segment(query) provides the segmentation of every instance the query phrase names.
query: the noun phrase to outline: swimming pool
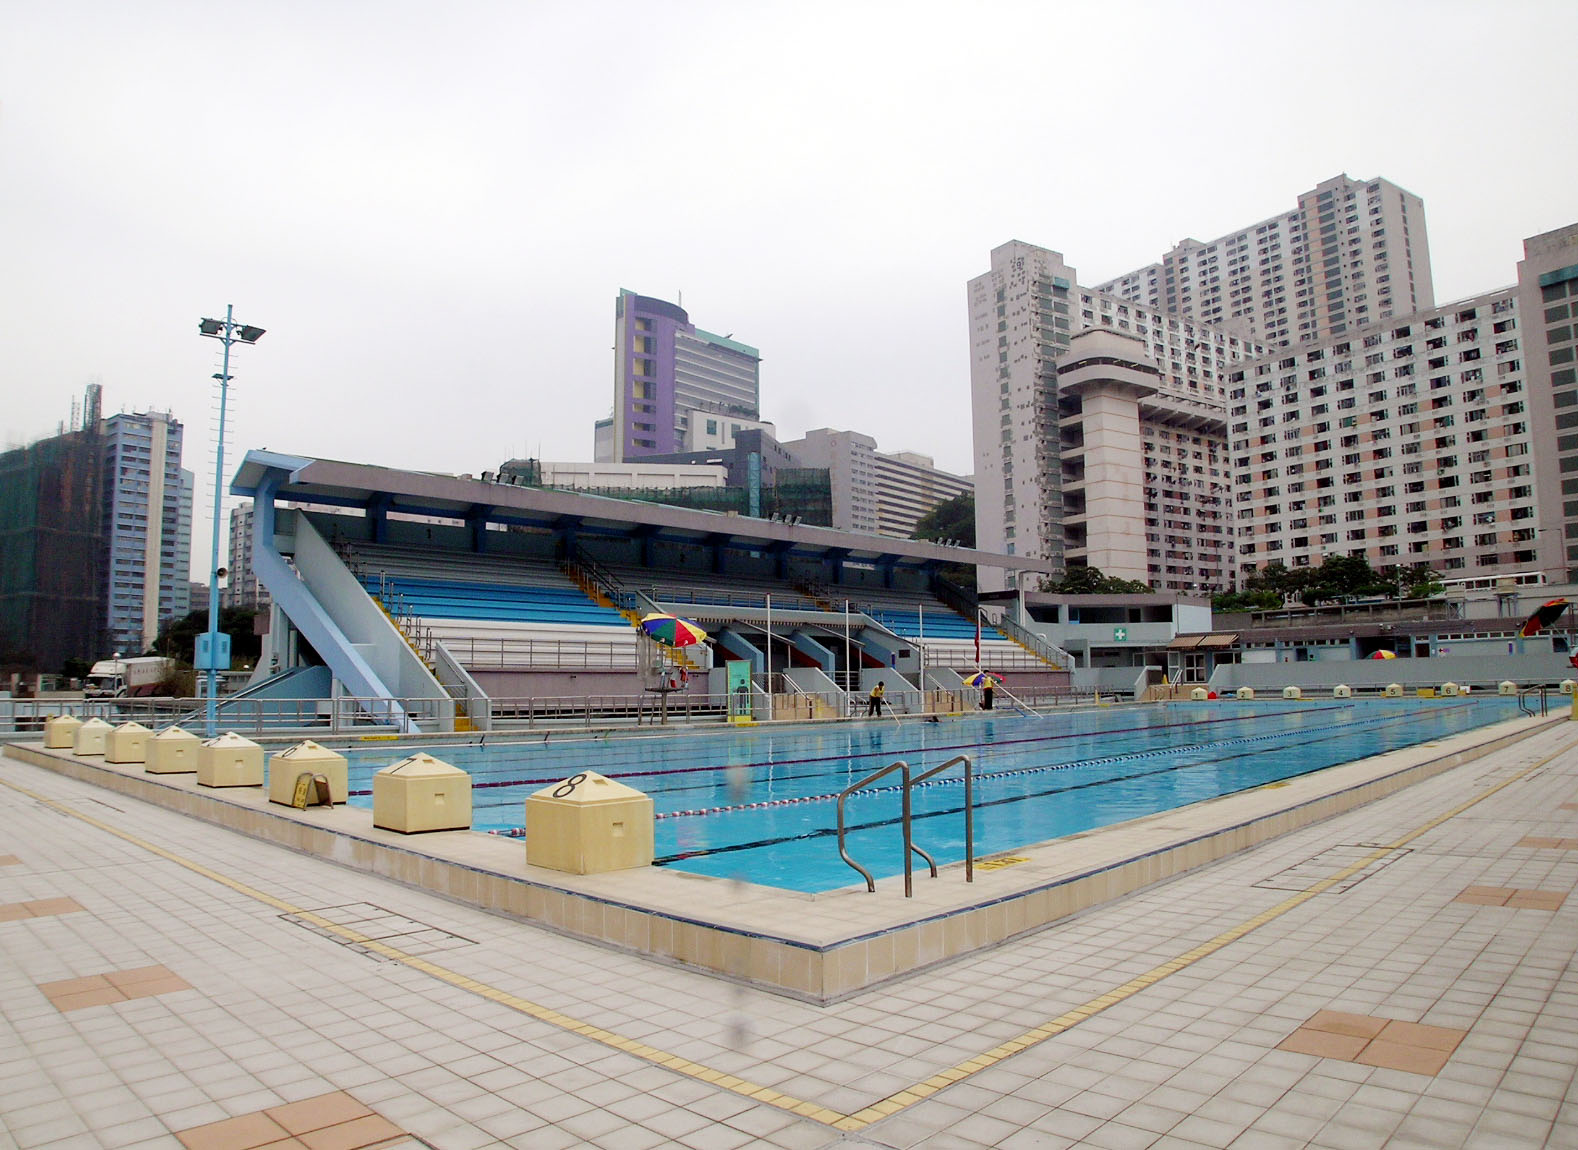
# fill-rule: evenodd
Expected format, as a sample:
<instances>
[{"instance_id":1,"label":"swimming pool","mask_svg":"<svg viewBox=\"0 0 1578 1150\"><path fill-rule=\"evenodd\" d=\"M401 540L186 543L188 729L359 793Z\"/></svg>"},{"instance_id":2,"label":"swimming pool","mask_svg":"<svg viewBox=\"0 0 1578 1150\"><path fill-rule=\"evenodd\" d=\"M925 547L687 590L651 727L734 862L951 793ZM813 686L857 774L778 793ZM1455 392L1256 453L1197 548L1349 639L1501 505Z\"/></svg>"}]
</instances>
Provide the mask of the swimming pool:
<instances>
[{"instance_id":1,"label":"swimming pool","mask_svg":"<svg viewBox=\"0 0 1578 1150\"><path fill-rule=\"evenodd\" d=\"M976 776L976 854L998 853L1258 786L1517 717L1514 697L1179 703L1159 707L1098 709L1034 717L1004 714L941 723L877 721L814 727L671 733L591 739L559 734L530 741L433 747L432 754L472 773L475 829L509 831L521 826L526 795L590 769L642 790L654 799L658 865L810 893L830 890L862 881L838 856L836 845L836 795L848 785L901 757L918 773L962 753L972 755ZM850 854L880 877L902 873L896 774L849 799L846 809ZM962 777L954 770L914 791L914 840L942 864L963 860ZM349 750L351 803L371 807L371 774L403 755L386 747Z\"/></svg>"}]
</instances>

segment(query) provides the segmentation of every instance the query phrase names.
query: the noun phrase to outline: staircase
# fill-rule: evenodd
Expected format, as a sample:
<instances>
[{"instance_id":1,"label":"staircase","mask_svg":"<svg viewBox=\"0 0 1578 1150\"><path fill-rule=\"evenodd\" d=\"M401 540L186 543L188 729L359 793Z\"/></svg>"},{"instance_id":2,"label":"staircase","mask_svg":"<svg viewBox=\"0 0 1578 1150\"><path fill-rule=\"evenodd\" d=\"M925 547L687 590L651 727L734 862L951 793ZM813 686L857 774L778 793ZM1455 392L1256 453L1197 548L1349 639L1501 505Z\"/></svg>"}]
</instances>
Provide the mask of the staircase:
<instances>
[{"instance_id":1,"label":"staircase","mask_svg":"<svg viewBox=\"0 0 1578 1150\"><path fill-rule=\"evenodd\" d=\"M641 612L642 596L626 588L621 581L577 545L573 555L561 563L561 570L590 598L600 606L615 608L640 633ZM706 669L701 663L690 657L683 648L665 648L665 653L674 665L692 673L700 673Z\"/></svg>"},{"instance_id":2,"label":"staircase","mask_svg":"<svg viewBox=\"0 0 1578 1150\"><path fill-rule=\"evenodd\" d=\"M1058 670L1071 671L1076 661L1067 652L1004 616L996 620L984 623L1003 637L1011 641L1039 660ZM980 620L979 602L975 595L964 588L939 577L933 580L932 589L937 598L956 612L973 621Z\"/></svg>"},{"instance_id":3,"label":"staircase","mask_svg":"<svg viewBox=\"0 0 1578 1150\"><path fill-rule=\"evenodd\" d=\"M475 731L475 727L468 713L465 699L457 695L451 687L442 681L434 655L434 639L431 632L416 615L408 610L402 596L389 591L387 581L381 578L379 592L370 596L413 653L427 668L433 678L452 700L455 708L454 729L457 733ZM341 558L354 560L354 553L346 543Z\"/></svg>"},{"instance_id":4,"label":"staircase","mask_svg":"<svg viewBox=\"0 0 1578 1150\"><path fill-rule=\"evenodd\" d=\"M792 584L801 594L815 603L822 611L835 612L841 609L834 601L828 588L819 582L810 580L800 580Z\"/></svg>"}]
</instances>

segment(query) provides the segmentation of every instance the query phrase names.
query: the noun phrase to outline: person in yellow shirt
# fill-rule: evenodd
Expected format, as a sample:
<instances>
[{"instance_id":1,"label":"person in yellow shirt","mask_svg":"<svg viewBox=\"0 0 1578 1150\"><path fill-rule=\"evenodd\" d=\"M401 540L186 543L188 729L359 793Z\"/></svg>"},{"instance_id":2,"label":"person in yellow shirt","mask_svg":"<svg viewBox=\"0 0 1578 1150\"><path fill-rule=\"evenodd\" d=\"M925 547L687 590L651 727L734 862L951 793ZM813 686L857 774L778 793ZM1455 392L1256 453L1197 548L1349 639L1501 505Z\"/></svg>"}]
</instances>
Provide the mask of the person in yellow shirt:
<instances>
[{"instance_id":1,"label":"person in yellow shirt","mask_svg":"<svg viewBox=\"0 0 1578 1150\"><path fill-rule=\"evenodd\" d=\"M879 680L871 690L868 697L868 716L881 717L882 707L885 691L885 684Z\"/></svg>"}]
</instances>

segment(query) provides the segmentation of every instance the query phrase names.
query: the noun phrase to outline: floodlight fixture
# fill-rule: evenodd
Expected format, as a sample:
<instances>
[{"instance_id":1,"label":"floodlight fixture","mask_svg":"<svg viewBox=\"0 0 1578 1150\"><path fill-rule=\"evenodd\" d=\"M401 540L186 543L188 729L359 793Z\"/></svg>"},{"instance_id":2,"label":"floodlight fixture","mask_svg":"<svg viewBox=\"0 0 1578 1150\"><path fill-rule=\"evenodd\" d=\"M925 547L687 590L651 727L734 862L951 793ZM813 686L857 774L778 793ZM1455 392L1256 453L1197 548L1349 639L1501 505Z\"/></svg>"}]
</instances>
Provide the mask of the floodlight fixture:
<instances>
[{"instance_id":1,"label":"floodlight fixture","mask_svg":"<svg viewBox=\"0 0 1578 1150\"><path fill-rule=\"evenodd\" d=\"M236 337L247 344L255 344L265 333L265 329L249 325L241 325Z\"/></svg>"},{"instance_id":2,"label":"floodlight fixture","mask_svg":"<svg viewBox=\"0 0 1578 1150\"><path fill-rule=\"evenodd\" d=\"M207 336L214 337L219 335L224 326L224 322L209 318L204 318L200 320L200 334Z\"/></svg>"}]
</instances>

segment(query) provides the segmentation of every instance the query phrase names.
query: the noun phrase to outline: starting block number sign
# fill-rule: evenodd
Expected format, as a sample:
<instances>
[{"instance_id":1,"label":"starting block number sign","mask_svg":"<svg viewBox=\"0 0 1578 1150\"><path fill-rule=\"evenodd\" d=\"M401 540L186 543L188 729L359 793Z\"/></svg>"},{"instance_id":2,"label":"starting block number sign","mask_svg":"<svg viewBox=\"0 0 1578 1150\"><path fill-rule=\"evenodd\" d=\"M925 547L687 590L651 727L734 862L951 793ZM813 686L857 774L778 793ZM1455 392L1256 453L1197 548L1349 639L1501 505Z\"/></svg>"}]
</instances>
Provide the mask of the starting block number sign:
<instances>
[{"instance_id":1,"label":"starting block number sign","mask_svg":"<svg viewBox=\"0 0 1578 1150\"><path fill-rule=\"evenodd\" d=\"M297 809L304 810L314 799L317 805L332 806L330 785L325 775L315 775L310 772L302 772L295 781L291 805Z\"/></svg>"}]
</instances>

